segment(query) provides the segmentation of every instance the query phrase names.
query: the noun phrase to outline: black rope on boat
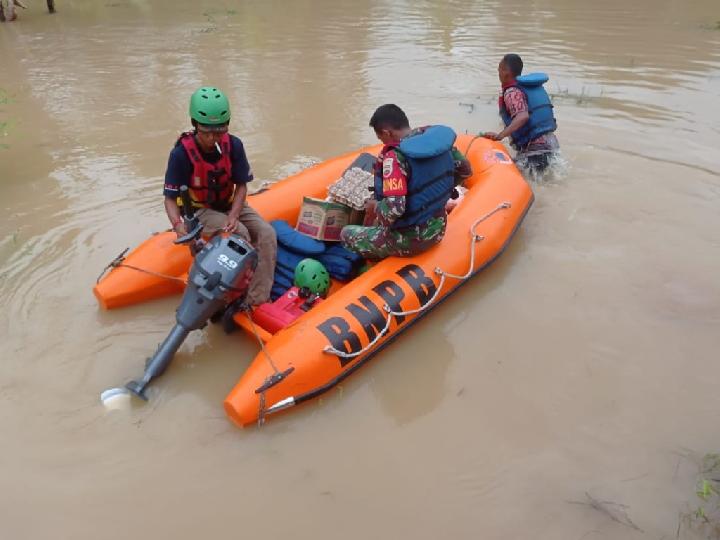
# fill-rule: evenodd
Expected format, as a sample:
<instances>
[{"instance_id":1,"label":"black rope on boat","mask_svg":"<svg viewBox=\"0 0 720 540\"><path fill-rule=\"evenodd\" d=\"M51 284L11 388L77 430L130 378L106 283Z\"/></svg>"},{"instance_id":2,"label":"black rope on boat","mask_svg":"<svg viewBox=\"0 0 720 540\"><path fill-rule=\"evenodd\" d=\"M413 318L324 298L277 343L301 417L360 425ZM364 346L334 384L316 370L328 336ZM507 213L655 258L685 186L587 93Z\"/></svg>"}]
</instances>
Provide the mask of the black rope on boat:
<instances>
[{"instance_id":1,"label":"black rope on boat","mask_svg":"<svg viewBox=\"0 0 720 540\"><path fill-rule=\"evenodd\" d=\"M125 254L129 251L129 247L127 247L104 268L96 280L96 285L103 278L107 271L120 265L125 259Z\"/></svg>"},{"instance_id":2,"label":"black rope on boat","mask_svg":"<svg viewBox=\"0 0 720 540\"><path fill-rule=\"evenodd\" d=\"M106 266L96 280L96 284L100 282L100 281L109 270L116 268L126 268L150 275L152 276L179 282L186 284L186 280L178 277L165 274L122 263L125 259L125 254L130 250L126 248L114 259Z\"/></svg>"},{"instance_id":3,"label":"black rope on boat","mask_svg":"<svg viewBox=\"0 0 720 540\"><path fill-rule=\"evenodd\" d=\"M266 406L266 391L278 384L294 371L294 367L290 367L284 371L280 372L271 357L265 346L264 342L257 331L255 324L252 318L250 309L246 308L244 312L249 322L255 336L268 363L274 372L267 377L261 386L254 391L259 395L258 426L262 426L265 420Z\"/></svg>"}]
</instances>

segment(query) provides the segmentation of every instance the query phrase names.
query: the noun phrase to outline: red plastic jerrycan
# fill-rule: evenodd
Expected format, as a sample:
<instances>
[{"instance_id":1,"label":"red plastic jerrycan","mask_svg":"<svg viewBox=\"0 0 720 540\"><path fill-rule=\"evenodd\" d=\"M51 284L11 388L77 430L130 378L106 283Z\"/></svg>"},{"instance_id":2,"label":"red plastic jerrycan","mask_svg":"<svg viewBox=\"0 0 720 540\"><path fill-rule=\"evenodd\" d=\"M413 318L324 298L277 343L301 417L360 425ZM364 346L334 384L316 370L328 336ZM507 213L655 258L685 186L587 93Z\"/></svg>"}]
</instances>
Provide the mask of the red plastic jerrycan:
<instances>
[{"instance_id":1,"label":"red plastic jerrycan","mask_svg":"<svg viewBox=\"0 0 720 540\"><path fill-rule=\"evenodd\" d=\"M253 314L253 320L263 328L273 334L288 326L296 320L307 311L323 300L316 295L312 294L305 294L298 289L298 287L293 286L287 292L272 303L266 303L262 304L256 308Z\"/></svg>"}]
</instances>

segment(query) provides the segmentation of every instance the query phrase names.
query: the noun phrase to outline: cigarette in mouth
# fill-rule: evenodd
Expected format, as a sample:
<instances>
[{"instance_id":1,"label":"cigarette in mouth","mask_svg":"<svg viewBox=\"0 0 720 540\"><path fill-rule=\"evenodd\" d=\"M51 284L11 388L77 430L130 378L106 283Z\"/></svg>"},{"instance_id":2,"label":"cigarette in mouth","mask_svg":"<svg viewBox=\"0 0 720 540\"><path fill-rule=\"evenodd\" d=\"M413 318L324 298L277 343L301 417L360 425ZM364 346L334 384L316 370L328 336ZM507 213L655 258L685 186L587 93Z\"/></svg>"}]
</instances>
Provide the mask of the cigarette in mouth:
<instances>
[{"instance_id":1,"label":"cigarette in mouth","mask_svg":"<svg viewBox=\"0 0 720 540\"><path fill-rule=\"evenodd\" d=\"M222 155L222 151L220 146L216 141L215 143L215 147L220 155Z\"/></svg>"}]
</instances>

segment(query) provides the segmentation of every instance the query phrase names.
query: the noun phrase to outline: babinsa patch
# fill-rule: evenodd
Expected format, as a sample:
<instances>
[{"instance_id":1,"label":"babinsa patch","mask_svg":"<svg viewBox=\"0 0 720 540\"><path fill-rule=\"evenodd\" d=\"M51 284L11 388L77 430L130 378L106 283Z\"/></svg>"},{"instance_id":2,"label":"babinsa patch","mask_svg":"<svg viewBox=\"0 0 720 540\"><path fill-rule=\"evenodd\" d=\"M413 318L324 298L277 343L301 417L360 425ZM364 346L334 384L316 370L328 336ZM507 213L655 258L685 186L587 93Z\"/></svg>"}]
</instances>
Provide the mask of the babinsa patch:
<instances>
[{"instance_id":1,"label":"babinsa patch","mask_svg":"<svg viewBox=\"0 0 720 540\"><path fill-rule=\"evenodd\" d=\"M393 171L394 160L392 157L388 157L383 160L383 178L387 178L391 176Z\"/></svg>"}]
</instances>

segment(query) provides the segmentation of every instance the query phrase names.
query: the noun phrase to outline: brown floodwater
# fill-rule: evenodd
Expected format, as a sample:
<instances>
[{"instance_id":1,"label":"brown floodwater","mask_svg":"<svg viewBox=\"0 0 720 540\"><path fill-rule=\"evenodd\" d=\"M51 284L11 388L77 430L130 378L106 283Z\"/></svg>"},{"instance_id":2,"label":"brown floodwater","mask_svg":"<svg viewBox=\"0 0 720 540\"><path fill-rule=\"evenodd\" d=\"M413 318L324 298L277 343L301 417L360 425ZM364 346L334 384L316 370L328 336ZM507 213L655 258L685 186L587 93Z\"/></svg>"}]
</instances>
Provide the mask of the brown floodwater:
<instances>
[{"instance_id":1,"label":"brown floodwater","mask_svg":"<svg viewBox=\"0 0 720 540\"><path fill-rule=\"evenodd\" d=\"M696 537L678 519L695 508L696 457L720 450L720 352L720 9L717 0L353 1L225 1L57 0L58 14L48 15L41 0L27 0L17 22L0 25L0 335L0 539L243 538L350 538L616 539ZM496 62L510 51L522 54L528 71L548 71L565 164L548 180L533 185L537 201L510 247L500 260L332 393L259 429L238 430L227 421L220 404L258 348L244 335L225 336L216 326L192 335L163 379L154 402L125 411L105 411L99 393L142 372L143 362L172 326L178 297L113 312L100 312L90 291L100 270L120 251L167 227L160 189L168 152L178 133L187 127L187 100L195 87L208 83L224 88L232 99L234 131L243 138L257 179L272 180L375 140L367 122L375 106L392 101L404 107L414 125L443 122L464 133L498 129Z\"/></svg>"}]
</instances>

